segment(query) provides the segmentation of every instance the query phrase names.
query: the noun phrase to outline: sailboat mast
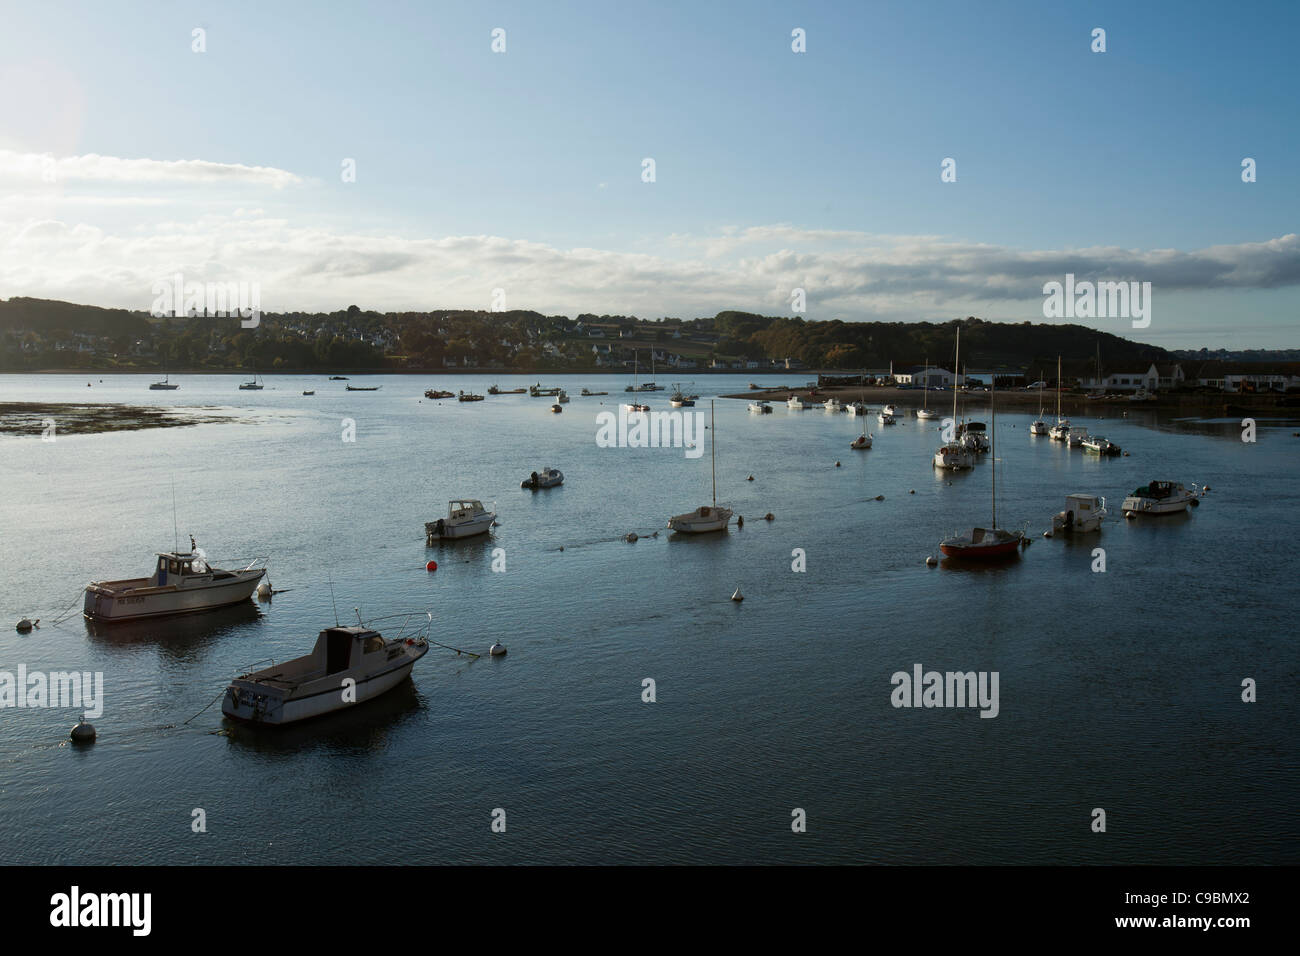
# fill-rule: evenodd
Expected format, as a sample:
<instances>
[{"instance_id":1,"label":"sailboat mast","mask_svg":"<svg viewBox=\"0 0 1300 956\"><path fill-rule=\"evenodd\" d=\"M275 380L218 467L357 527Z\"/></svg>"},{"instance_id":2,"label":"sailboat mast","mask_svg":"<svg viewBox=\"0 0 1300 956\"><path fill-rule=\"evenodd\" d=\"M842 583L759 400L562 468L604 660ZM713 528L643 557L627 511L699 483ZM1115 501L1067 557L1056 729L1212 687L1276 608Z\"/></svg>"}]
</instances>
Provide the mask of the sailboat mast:
<instances>
[{"instance_id":1,"label":"sailboat mast","mask_svg":"<svg viewBox=\"0 0 1300 956\"><path fill-rule=\"evenodd\" d=\"M715 405L713 400L711 400L711 435L710 439L712 471L712 496L713 506L716 511L716 443L715 436L716 430L714 426Z\"/></svg>"},{"instance_id":2,"label":"sailboat mast","mask_svg":"<svg viewBox=\"0 0 1300 956\"><path fill-rule=\"evenodd\" d=\"M959 323L957 327L956 346L956 353L954 365L953 404L953 427L956 428L957 416L957 395L959 384L959 370L960 366L959 362L960 348L960 327Z\"/></svg>"},{"instance_id":3,"label":"sailboat mast","mask_svg":"<svg viewBox=\"0 0 1300 956\"><path fill-rule=\"evenodd\" d=\"M1058 354L1058 367L1057 390L1057 412L1058 424L1060 423L1061 417L1061 358Z\"/></svg>"},{"instance_id":4,"label":"sailboat mast","mask_svg":"<svg viewBox=\"0 0 1300 956\"><path fill-rule=\"evenodd\" d=\"M991 377L990 393L991 413L990 454L992 470L992 527L995 532L997 528L996 515L996 470L997 460L995 442L996 444L996 409L995 405L996 381L996 371Z\"/></svg>"}]
</instances>

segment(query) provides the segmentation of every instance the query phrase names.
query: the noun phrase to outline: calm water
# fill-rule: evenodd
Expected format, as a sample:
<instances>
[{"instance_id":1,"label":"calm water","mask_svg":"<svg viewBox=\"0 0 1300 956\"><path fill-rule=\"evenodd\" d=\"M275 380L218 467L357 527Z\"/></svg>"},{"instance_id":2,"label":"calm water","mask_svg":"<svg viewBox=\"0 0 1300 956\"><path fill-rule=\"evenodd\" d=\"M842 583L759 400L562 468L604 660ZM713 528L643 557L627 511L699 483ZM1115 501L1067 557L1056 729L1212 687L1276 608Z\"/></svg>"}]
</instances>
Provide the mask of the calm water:
<instances>
[{"instance_id":1,"label":"calm water","mask_svg":"<svg viewBox=\"0 0 1300 956\"><path fill-rule=\"evenodd\" d=\"M575 396L561 416L525 394L465 405L421 399L423 389L525 385L534 378L370 376L383 391L351 394L323 377L267 376L265 392L237 392L238 376L178 376L179 392L147 392L148 376L1 376L0 400L220 405L239 412L236 423L83 437L0 438L0 669L103 671L106 701L93 748L64 745L73 711L0 710L0 862L79 863L754 862L1229 863L1298 861L1294 548L1299 510L1296 423L1264 424L1257 444L1244 444L1234 423L1169 422L1148 412L1089 425L1132 453L1105 461L1028 434L1029 415L999 414L999 521L1036 537L1020 561L993 571L924 566L943 535L989 521L989 464L957 477L935 476L935 425L909 417L888 428L868 420L877 444L865 454L847 448L861 421L818 411L752 416L741 401L717 402L718 486L746 523L721 537L621 539L628 530L646 535L709 498L709 456L690 461L677 449L598 449L594 414L623 400L621 377L546 376ZM332 622L330 575L341 619L428 608L438 641L479 652L501 639L510 655L474 661L434 647L397 692L357 710L275 733L228 726L213 699L244 663L302 655ZM180 535L193 533L217 565L269 554L274 604L93 634L79 616L22 637L11 624L25 614L51 620L92 579L141 575L173 540L173 478ZM1083 541L1038 538L1069 491L1105 494L1112 509L1138 484L1164 477L1213 486L1202 506L1185 516L1127 523L1119 518ZM1000 716L981 720L976 710L892 708L890 674L924 668L1000 672ZM495 503L501 519L490 538L426 549L421 528L461 495ZM518 482L544 463L564 469L564 487L530 494ZM708 396L743 389L747 378L699 376L690 390ZM1259 704L1239 701L1244 677L1259 682ZM1106 808L1108 833L1089 832L1092 808ZM794 807L807 811L808 833L790 832ZM208 833L191 832L191 810L205 809ZM341 442L341 419L356 420L356 443ZM657 704L640 700L645 677L657 681ZM506 809L507 832L491 833L491 812ZM792 549L805 549L807 572L791 572ZM1107 572L1092 572L1094 547L1105 547ZM505 549L506 572L492 573L493 548ZM614 395L578 398L582 385Z\"/></svg>"}]
</instances>

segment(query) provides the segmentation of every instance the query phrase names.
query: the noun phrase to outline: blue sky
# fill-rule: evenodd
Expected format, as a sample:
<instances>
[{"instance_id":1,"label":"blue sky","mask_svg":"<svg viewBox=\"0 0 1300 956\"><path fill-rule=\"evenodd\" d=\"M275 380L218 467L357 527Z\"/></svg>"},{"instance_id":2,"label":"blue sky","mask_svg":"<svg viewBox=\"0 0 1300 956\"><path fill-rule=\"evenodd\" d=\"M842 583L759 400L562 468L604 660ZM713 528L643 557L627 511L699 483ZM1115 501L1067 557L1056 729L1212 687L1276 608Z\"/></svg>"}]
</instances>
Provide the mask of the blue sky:
<instances>
[{"instance_id":1,"label":"blue sky","mask_svg":"<svg viewBox=\"0 0 1300 956\"><path fill-rule=\"evenodd\" d=\"M1139 333L1121 319L1097 320L1098 327L1170 347L1297 347L1300 205L1294 54L1300 6L1174 3L324 4L268 3L5 4L0 47L0 296L32 294L146 309L155 279L181 270L188 281L260 281L265 308L488 308L492 289L505 288L509 307L695 317L730 307L788 313L792 287L807 289L809 318L940 320L967 314L1012 321L1042 320L1042 283L1065 275L1153 282L1153 323ZM1241 182L1242 158L1256 159L1258 182ZM956 159L957 182L940 182L940 162ZM1106 29L1106 53L1090 51L1092 28ZM807 53L791 52L793 28L807 31ZM340 181L342 159L356 159L356 182ZM491 30L506 30L506 53L491 52ZM655 159L656 182L642 182L642 158ZM206 52L192 52L193 28L206 30Z\"/></svg>"}]
</instances>

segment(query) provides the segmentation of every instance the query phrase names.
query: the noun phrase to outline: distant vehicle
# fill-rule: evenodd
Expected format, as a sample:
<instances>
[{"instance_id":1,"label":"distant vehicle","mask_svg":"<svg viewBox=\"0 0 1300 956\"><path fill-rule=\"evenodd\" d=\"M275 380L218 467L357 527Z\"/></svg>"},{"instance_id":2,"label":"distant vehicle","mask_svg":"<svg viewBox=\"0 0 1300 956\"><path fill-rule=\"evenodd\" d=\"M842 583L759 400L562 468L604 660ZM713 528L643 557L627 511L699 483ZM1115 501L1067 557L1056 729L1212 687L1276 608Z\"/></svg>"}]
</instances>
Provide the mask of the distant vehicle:
<instances>
[{"instance_id":1,"label":"distant vehicle","mask_svg":"<svg viewBox=\"0 0 1300 956\"><path fill-rule=\"evenodd\" d=\"M1041 380L1028 384L1030 385L1025 386L1024 390L1032 390L1046 388L1047 386L1047 382Z\"/></svg>"}]
</instances>

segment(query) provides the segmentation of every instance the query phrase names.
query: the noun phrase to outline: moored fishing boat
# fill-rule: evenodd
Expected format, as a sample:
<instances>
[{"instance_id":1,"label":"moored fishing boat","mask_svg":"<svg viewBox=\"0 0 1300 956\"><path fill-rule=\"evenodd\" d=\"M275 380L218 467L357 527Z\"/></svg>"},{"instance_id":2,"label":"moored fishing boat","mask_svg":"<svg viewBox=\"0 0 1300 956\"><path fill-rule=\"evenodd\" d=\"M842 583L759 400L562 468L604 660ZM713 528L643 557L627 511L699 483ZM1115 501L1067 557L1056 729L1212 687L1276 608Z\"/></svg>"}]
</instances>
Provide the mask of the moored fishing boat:
<instances>
[{"instance_id":1,"label":"moored fishing boat","mask_svg":"<svg viewBox=\"0 0 1300 956\"><path fill-rule=\"evenodd\" d=\"M485 509L480 501L475 499L463 499L449 501L447 517L425 524L426 537L429 543L439 540L452 540L474 536L489 531L496 518L496 514Z\"/></svg>"},{"instance_id":2,"label":"moored fishing boat","mask_svg":"<svg viewBox=\"0 0 1300 956\"><path fill-rule=\"evenodd\" d=\"M424 392L424 397L431 399L439 399L452 398L456 397L454 393L450 391L429 389Z\"/></svg>"},{"instance_id":3,"label":"moored fishing boat","mask_svg":"<svg viewBox=\"0 0 1300 956\"><path fill-rule=\"evenodd\" d=\"M959 424L956 433L958 442L970 450L978 454L987 453L990 449L990 443L985 424L981 422L964 422Z\"/></svg>"},{"instance_id":4,"label":"moored fishing boat","mask_svg":"<svg viewBox=\"0 0 1300 956\"><path fill-rule=\"evenodd\" d=\"M1099 498L1095 495L1078 493L1067 495L1064 509L1052 517L1052 533L1086 533L1100 530L1102 522L1107 515L1104 498Z\"/></svg>"},{"instance_id":5,"label":"moored fishing boat","mask_svg":"<svg viewBox=\"0 0 1300 956\"><path fill-rule=\"evenodd\" d=\"M806 407L805 404L799 396L795 395L790 395L786 403L788 408L792 410L802 410Z\"/></svg>"},{"instance_id":6,"label":"moored fishing boat","mask_svg":"<svg viewBox=\"0 0 1300 956\"><path fill-rule=\"evenodd\" d=\"M344 387L347 392L371 392L380 390L383 386L355 386L350 384Z\"/></svg>"},{"instance_id":7,"label":"moored fishing boat","mask_svg":"<svg viewBox=\"0 0 1300 956\"><path fill-rule=\"evenodd\" d=\"M1198 488L1194 483L1189 490L1183 484L1171 481L1150 481L1147 485L1141 486L1123 500L1121 509L1125 517L1130 519L1142 515L1161 515L1186 511L1189 505L1198 505Z\"/></svg>"},{"instance_id":8,"label":"moored fishing boat","mask_svg":"<svg viewBox=\"0 0 1300 956\"><path fill-rule=\"evenodd\" d=\"M365 625L337 626L320 631L312 653L236 677L228 687L222 701L222 712L232 719L265 725L284 725L352 707L387 692L409 677L413 665L428 652L428 623L405 636L405 623L399 636L390 640Z\"/></svg>"},{"instance_id":9,"label":"moored fishing boat","mask_svg":"<svg viewBox=\"0 0 1300 956\"><path fill-rule=\"evenodd\" d=\"M472 393L468 393L461 391L457 397L458 401L463 403L470 402L477 402L485 400L485 396Z\"/></svg>"},{"instance_id":10,"label":"moored fishing boat","mask_svg":"<svg viewBox=\"0 0 1300 956\"><path fill-rule=\"evenodd\" d=\"M155 570L150 577L92 582L85 588L83 615L90 620L105 622L124 621L206 611L247 600L268 571L255 560L243 568L231 571L210 567L203 552L195 547L191 537L191 552L158 552Z\"/></svg>"},{"instance_id":11,"label":"moored fishing boat","mask_svg":"<svg viewBox=\"0 0 1300 956\"><path fill-rule=\"evenodd\" d=\"M769 401L763 400L748 403L748 410L755 413L762 414L772 413L772 407Z\"/></svg>"},{"instance_id":12,"label":"moored fishing boat","mask_svg":"<svg viewBox=\"0 0 1300 956\"><path fill-rule=\"evenodd\" d=\"M1119 446L1102 436L1094 436L1090 435L1083 439L1082 444L1085 449L1103 456L1117 456L1121 454L1121 450Z\"/></svg>"},{"instance_id":13,"label":"moored fishing boat","mask_svg":"<svg viewBox=\"0 0 1300 956\"><path fill-rule=\"evenodd\" d=\"M670 406L675 408L688 407L693 407L695 403L695 398L684 394L679 385L674 385L674 392L670 398ZM751 410L753 410L753 406L751 402Z\"/></svg>"}]
</instances>

